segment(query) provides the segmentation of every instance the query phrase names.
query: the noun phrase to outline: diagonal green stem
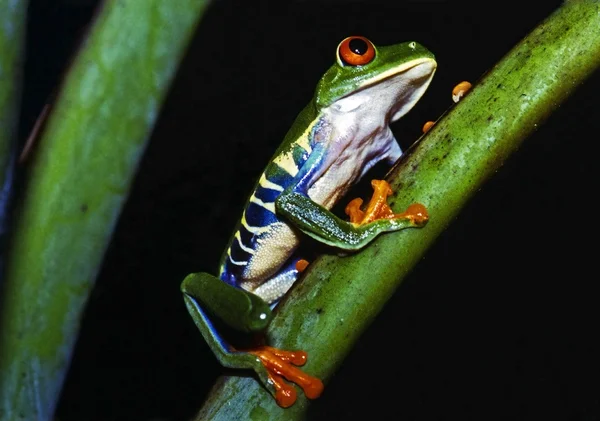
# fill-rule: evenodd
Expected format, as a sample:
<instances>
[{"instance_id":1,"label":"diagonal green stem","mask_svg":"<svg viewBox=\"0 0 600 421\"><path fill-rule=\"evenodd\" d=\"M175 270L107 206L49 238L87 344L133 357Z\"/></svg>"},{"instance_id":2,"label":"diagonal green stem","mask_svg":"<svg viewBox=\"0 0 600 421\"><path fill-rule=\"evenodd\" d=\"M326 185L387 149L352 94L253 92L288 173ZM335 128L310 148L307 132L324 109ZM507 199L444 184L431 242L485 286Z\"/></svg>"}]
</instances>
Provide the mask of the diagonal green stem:
<instances>
[{"instance_id":1,"label":"diagonal green stem","mask_svg":"<svg viewBox=\"0 0 600 421\"><path fill-rule=\"evenodd\" d=\"M137 1L107 0L103 4L89 35L69 72L32 162L22 205L19 210L10 251L1 317L0 336L0 420L51 420L69 362L84 306L146 143L174 73L207 2L203 0L183 0L173 1L153 0Z\"/></svg>"},{"instance_id":2,"label":"diagonal green stem","mask_svg":"<svg viewBox=\"0 0 600 421\"><path fill-rule=\"evenodd\" d=\"M483 78L469 95L449 113L416 145L391 174L390 179L395 195L392 201L396 212L406 208L410 203L419 202L427 205L431 219L426 227L383 236L363 251L350 257L323 256L309 268L308 273L280 306L269 330L271 344L289 349L306 349L310 357L305 369L310 373L327 380L406 275L469 199L502 163L552 111L556 109L600 64L600 2L588 0L567 2L519 43ZM301 420L305 418L308 404L300 392L298 402L291 408L284 410L278 407L268 393L252 378L229 377L216 384L211 396L197 416L197 420L265 419Z\"/></svg>"},{"instance_id":3,"label":"diagonal green stem","mask_svg":"<svg viewBox=\"0 0 600 421\"><path fill-rule=\"evenodd\" d=\"M8 217L8 208L11 195L15 148L14 150L20 92L23 50L25 34L25 22L28 0L13 1L7 0L0 0L0 243L0 272L3 272L4 256L4 234ZM0 285L4 274L0 273Z\"/></svg>"}]
</instances>

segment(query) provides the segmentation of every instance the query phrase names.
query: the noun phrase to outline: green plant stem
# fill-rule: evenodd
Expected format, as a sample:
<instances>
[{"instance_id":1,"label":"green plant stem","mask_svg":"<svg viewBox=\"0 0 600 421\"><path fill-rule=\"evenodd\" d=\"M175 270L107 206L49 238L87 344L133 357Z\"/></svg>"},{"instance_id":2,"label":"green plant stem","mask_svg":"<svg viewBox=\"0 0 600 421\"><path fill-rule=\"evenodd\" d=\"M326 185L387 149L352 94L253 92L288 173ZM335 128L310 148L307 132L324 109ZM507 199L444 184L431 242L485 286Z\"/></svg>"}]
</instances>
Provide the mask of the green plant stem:
<instances>
[{"instance_id":1,"label":"green plant stem","mask_svg":"<svg viewBox=\"0 0 600 421\"><path fill-rule=\"evenodd\" d=\"M310 357L305 370L327 381L354 344L410 270L470 198L537 126L573 92L600 64L600 3L596 1L568 1L536 28L506 55L451 112L444 116L429 133L418 142L392 172L389 179L396 194L391 201L395 210L399 212L415 201L425 204L430 212L430 221L426 227L382 236L363 251L349 257L323 256L310 266L304 278L280 306L268 332L270 344L287 349L305 349ZM198 420L225 420L240 419L263 420L300 420L306 417L307 401L300 391L298 402L289 409L280 409L269 394L252 377L225 377L218 382L198 416Z\"/></svg>"},{"instance_id":2,"label":"green plant stem","mask_svg":"<svg viewBox=\"0 0 600 421\"><path fill-rule=\"evenodd\" d=\"M22 60L24 41L26 12L28 4L26 0L16 1L0 0L0 233L4 232L8 213L8 206L11 195L14 158L14 148L17 122L21 80ZM0 272L3 272L4 250L4 244L0 244ZM0 285L4 274L0 273ZM3 236L0 241L4 241Z\"/></svg>"},{"instance_id":3,"label":"green plant stem","mask_svg":"<svg viewBox=\"0 0 600 421\"><path fill-rule=\"evenodd\" d=\"M0 331L0 420L48 420L52 417L77 335L80 317L141 156L174 73L206 4L204 0L184 0L174 1L152 0L137 1L107 0L101 7L89 34L67 76L44 133L38 144L13 236L9 257Z\"/></svg>"}]
</instances>

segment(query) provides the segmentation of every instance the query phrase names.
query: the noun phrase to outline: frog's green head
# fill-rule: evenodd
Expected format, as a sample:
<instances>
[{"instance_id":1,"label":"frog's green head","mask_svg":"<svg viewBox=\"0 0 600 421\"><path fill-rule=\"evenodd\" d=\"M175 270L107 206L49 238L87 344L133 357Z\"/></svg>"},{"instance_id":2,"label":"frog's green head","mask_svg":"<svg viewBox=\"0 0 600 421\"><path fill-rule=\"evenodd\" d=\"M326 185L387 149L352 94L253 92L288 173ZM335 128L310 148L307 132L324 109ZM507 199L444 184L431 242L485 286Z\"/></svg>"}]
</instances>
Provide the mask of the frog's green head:
<instances>
[{"instance_id":1,"label":"frog's green head","mask_svg":"<svg viewBox=\"0 0 600 421\"><path fill-rule=\"evenodd\" d=\"M376 100L384 95L389 102L389 121L395 121L407 112L422 95L429 85L436 68L436 62L432 53L416 42L409 42L388 46L377 47L366 38L358 36L352 36L343 40L337 47L337 61L323 76L317 86L315 97L316 106L321 109L332 105L343 112L351 111L370 101Z\"/></svg>"}]
</instances>

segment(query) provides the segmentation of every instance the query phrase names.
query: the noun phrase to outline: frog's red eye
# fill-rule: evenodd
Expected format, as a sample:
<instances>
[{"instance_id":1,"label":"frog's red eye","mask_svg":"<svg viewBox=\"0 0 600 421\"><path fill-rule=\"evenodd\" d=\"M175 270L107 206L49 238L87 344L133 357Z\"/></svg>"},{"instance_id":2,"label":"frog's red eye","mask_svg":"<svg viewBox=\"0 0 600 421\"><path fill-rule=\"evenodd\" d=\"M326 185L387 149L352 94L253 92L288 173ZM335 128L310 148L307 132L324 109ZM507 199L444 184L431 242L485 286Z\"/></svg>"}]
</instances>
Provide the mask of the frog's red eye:
<instances>
[{"instance_id":1,"label":"frog's red eye","mask_svg":"<svg viewBox=\"0 0 600 421\"><path fill-rule=\"evenodd\" d=\"M338 56L344 65L358 66L370 63L375 58L375 49L372 43L367 38L359 36L353 36L345 39L338 45Z\"/></svg>"}]
</instances>

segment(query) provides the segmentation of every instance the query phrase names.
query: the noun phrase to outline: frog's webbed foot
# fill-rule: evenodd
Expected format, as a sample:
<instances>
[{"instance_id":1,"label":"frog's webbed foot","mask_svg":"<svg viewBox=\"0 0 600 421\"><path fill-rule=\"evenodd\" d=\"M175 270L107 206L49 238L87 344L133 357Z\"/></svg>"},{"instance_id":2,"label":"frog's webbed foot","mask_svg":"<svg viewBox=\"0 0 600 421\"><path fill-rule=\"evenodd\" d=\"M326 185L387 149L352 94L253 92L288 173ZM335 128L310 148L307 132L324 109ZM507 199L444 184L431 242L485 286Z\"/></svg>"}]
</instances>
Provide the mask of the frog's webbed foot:
<instances>
[{"instance_id":1,"label":"frog's webbed foot","mask_svg":"<svg viewBox=\"0 0 600 421\"><path fill-rule=\"evenodd\" d=\"M320 379L311 376L296 367L304 365L307 359L307 354L303 351L287 351L267 346L262 346L257 348L246 350L247 353L256 356L266 371L266 379L264 378L265 374L263 370L256 370L262 381L272 394L279 405L285 408L290 406L295 402L297 397L295 388L285 382L284 378L296 384L301 387L308 398L314 399L320 396L323 390L324 386Z\"/></svg>"},{"instance_id":2,"label":"frog's webbed foot","mask_svg":"<svg viewBox=\"0 0 600 421\"><path fill-rule=\"evenodd\" d=\"M373 195L363 212L361 208L363 200L359 198L354 199L345 207L345 213L350 217L350 222L356 225L362 225L382 219L403 219L408 220L415 226L423 226L428 220L428 214L426 208L422 204L416 203L410 205L405 212L395 214L387 203L387 198L392 192L390 185L384 180L372 180L371 184L374 190Z\"/></svg>"}]
</instances>

